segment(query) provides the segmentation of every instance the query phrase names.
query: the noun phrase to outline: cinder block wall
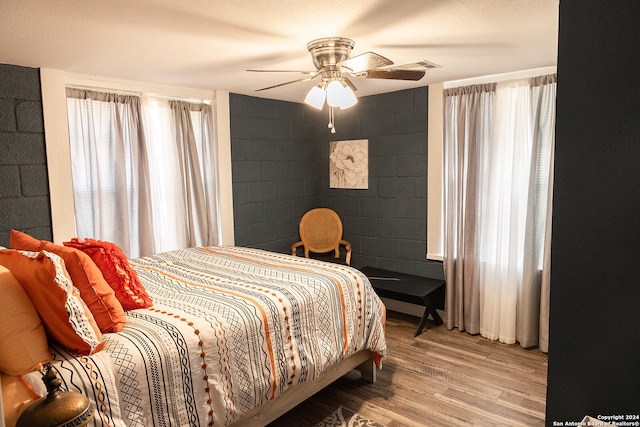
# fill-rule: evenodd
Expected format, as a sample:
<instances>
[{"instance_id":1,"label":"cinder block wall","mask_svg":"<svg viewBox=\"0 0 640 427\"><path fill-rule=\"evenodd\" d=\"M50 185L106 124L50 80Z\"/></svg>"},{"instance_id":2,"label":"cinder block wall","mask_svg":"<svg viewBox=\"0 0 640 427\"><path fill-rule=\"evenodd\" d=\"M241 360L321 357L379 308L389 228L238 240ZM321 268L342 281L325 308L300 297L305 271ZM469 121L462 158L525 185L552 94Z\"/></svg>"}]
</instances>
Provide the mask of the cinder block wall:
<instances>
[{"instance_id":1,"label":"cinder block wall","mask_svg":"<svg viewBox=\"0 0 640 427\"><path fill-rule=\"evenodd\" d=\"M231 94L230 101L235 238L236 245L254 247L285 253L289 252L290 245L298 239L298 222L303 213L314 207L317 191L316 152L313 125L305 115L306 108L302 104Z\"/></svg>"},{"instance_id":2,"label":"cinder block wall","mask_svg":"<svg viewBox=\"0 0 640 427\"><path fill-rule=\"evenodd\" d=\"M39 69L4 64L0 64L0 246L9 246L9 235L12 228L21 229L40 239L52 239L49 193L45 150Z\"/></svg>"},{"instance_id":3,"label":"cinder block wall","mask_svg":"<svg viewBox=\"0 0 640 427\"><path fill-rule=\"evenodd\" d=\"M407 90L359 98L357 106L349 110L336 112L336 133L332 134L326 129L327 117L323 114L316 117L319 122L315 127L318 153L318 205L332 208L340 214L344 224L345 236L354 246L353 265L357 267L368 265L421 276L443 278L442 263L426 260L428 109L428 87ZM369 153L369 188L365 190L353 190L331 189L329 185L329 141L347 140L367 138Z\"/></svg>"},{"instance_id":4,"label":"cinder block wall","mask_svg":"<svg viewBox=\"0 0 640 427\"><path fill-rule=\"evenodd\" d=\"M236 244L284 252L298 239L298 222L303 213L314 207L329 207L337 211L344 223L345 238L353 243L354 253L352 264L357 267L368 265L429 277L443 277L442 263L426 260L426 233L428 92L427 87L361 98L356 108L336 112L336 134L331 134L327 128L327 111L318 112L302 104L270 100L240 95L231 95L231 119L234 209ZM369 139L369 190L329 189L329 141L347 139Z\"/></svg>"}]
</instances>

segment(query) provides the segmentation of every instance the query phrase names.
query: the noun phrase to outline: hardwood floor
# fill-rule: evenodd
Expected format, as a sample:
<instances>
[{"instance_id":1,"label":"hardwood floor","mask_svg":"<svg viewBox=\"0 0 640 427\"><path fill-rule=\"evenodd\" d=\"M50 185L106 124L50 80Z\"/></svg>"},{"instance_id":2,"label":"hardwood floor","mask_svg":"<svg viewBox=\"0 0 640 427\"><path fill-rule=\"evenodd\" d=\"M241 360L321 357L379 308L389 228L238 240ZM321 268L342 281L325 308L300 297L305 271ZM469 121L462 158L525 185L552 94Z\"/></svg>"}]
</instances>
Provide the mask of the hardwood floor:
<instances>
[{"instance_id":1,"label":"hardwood floor","mask_svg":"<svg viewBox=\"0 0 640 427\"><path fill-rule=\"evenodd\" d=\"M526 350L517 345L507 345L457 331L450 331L443 325L437 327L432 324L419 337L413 337L419 319L390 311L387 320L387 334L388 354L374 384L360 380L358 372L354 372L340 379L272 423L268 427L300 426L313 426L340 405L344 406L388 427L409 426L544 426L547 370L547 356L538 349Z\"/></svg>"}]
</instances>

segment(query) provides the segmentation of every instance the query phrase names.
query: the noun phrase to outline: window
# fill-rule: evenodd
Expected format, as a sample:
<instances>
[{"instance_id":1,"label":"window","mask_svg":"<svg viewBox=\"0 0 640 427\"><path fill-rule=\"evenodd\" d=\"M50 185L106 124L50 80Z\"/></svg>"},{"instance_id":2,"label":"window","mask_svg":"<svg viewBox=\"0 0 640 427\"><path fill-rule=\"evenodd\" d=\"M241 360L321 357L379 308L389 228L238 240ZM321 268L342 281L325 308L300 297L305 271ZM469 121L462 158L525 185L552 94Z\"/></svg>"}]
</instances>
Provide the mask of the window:
<instances>
[{"instance_id":1,"label":"window","mask_svg":"<svg viewBox=\"0 0 640 427\"><path fill-rule=\"evenodd\" d=\"M191 246L215 245L218 241L215 157L204 154L215 152L210 131L211 109L207 104L176 101L69 88L67 92L67 104L70 140L77 234L81 237L89 237L115 242L131 257Z\"/></svg>"},{"instance_id":2,"label":"window","mask_svg":"<svg viewBox=\"0 0 640 427\"><path fill-rule=\"evenodd\" d=\"M215 139L215 158L218 182L218 207L221 238L221 244L234 245L233 205L231 163L229 103L229 93L224 91L206 90L136 81L121 80L77 74L48 68L40 69L48 176L49 180L51 213L53 240L57 243L61 243L77 235L71 169L71 157L67 111L66 87L87 87L102 91L111 91L134 94L145 93L161 99L206 100L211 105L213 122L210 131Z\"/></svg>"},{"instance_id":3,"label":"window","mask_svg":"<svg viewBox=\"0 0 640 427\"><path fill-rule=\"evenodd\" d=\"M443 190L443 160L442 147L443 141L444 105L443 90L452 87L531 77L539 75L554 73L557 69L554 66L505 74L488 76L449 82L429 84L428 125L428 165L427 248L426 259L442 260L444 252Z\"/></svg>"}]
</instances>

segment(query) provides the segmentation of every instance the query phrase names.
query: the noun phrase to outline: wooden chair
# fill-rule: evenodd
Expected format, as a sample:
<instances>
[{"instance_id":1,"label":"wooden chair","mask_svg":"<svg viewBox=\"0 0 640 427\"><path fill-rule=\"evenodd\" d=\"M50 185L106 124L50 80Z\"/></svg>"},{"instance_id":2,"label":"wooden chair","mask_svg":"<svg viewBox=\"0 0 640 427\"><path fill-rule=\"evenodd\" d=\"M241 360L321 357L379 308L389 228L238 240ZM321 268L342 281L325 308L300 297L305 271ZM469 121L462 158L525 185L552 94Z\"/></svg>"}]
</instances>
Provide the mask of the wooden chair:
<instances>
[{"instance_id":1,"label":"wooden chair","mask_svg":"<svg viewBox=\"0 0 640 427\"><path fill-rule=\"evenodd\" d=\"M336 212L327 208L315 208L305 213L302 217L299 224L299 234L301 240L291 246L291 254L296 256L298 247L302 246L304 251L304 256L310 259L310 252L318 254L326 254L333 251L333 257L313 257L329 261L342 263L350 266L352 248L351 243L342 239L343 230L343 226L340 218ZM340 255L340 245L344 245L346 249L346 259L342 262Z\"/></svg>"}]
</instances>

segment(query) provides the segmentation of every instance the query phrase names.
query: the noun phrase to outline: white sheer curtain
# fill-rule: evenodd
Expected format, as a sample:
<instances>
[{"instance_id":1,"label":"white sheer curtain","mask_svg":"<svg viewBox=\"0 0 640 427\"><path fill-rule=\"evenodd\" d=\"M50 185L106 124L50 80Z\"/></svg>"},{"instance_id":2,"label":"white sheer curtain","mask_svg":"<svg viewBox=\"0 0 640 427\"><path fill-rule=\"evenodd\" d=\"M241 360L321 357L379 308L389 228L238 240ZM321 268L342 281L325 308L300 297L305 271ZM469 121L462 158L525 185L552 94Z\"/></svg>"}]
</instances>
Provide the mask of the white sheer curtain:
<instances>
[{"instance_id":1,"label":"white sheer curtain","mask_svg":"<svg viewBox=\"0 0 640 427\"><path fill-rule=\"evenodd\" d=\"M172 112L172 129L177 149L179 162L185 218L183 230L184 234L184 244L188 246L205 246L213 244L219 240L218 214L216 201L217 185L215 170L216 159L211 140L210 122L212 124L211 107L206 104L197 104L173 100L169 102Z\"/></svg>"},{"instance_id":2,"label":"white sheer curtain","mask_svg":"<svg viewBox=\"0 0 640 427\"><path fill-rule=\"evenodd\" d=\"M555 114L555 76L545 76L533 79L449 89L445 93L444 159L445 163L445 247L444 266L447 283L446 322L450 330L454 327L507 343L519 342L524 347L540 346L545 352L548 333L548 306L549 264L544 262L550 248L550 202L553 170L552 161Z\"/></svg>"},{"instance_id":3,"label":"white sheer curtain","mask_svg":"<svg viewBox=\"0 0 640 427\"><path fill-rule=\"evenodd\" d=\"M143 112L142 117L149 143L154 147L148 150L149 155L151 191L152 195L153 229L159 231L154 235L155 243L154 252L161 252L177 248L186 247L186 231L181 225L185 223L185 209L181 190L180 167L178 163L178 152L171 125L172 113L167 99L149 98L142 98Z\"/></svg>"},{"instance_id":4,"label":"white sheer curtain","mask_svg":"<svg viewBox=\"0 0 640 427\"><path fill-rule=\"evenodd\" d=\"M219 243L219 225L217 211L217 181L215 151L211 128L212 119L210 106L198 103L173 103L165 99L107 94L87 90L67 89L67 97L77 233L81 237L89 237L116 242L131 258L194 245L214 245ZM182 164L182 127L189 128L198 164ZM202 183L200 191L193 192L183 179L187 174ZM203 221L194 226L188 219L195 204ZM175 122L175 112L181 108L195 111L183 116L180 123ZM113 112L132 110L137 112L134 119ZM128 185L115 184L125 180Z\"/></svg>"},{"instance_id":5,"label":"white sheer curtain","mask_svg":"<svg viewBox=\"0 0 640 427\"><path fill-rule=\"evenodd\" d=\"M149 190L148 160L146 154L144 129L142 125L140 100L136 97L68 88L67 94L72 174L77 231L79 236L95 238L114 242L122 248L125 253L135 255L153 253L154 243L151 221L151 203Z\"/></svg>"}]
</instances>

